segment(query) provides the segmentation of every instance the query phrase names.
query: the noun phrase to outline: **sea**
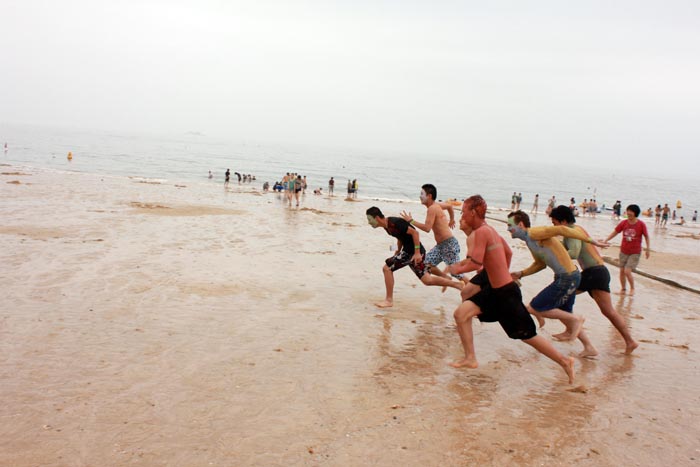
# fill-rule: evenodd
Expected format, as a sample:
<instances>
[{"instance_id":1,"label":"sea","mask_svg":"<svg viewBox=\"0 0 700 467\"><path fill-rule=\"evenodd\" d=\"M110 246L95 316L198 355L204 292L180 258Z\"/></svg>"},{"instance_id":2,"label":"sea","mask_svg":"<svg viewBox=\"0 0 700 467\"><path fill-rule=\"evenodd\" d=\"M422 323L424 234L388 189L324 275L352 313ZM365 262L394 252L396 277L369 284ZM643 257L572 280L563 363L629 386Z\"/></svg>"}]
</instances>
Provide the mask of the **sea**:
<instances>
[{"instance_id":1,"label":"sea","mask_svg":"<svg viewBox=\"0 0 700 467\"><path fill-rule=\"evenodd\" d=\"M235 172L254 175L256 179L252 184L260 189L266 180L272 185L290 171L306 176L309 188L322 188L326 192L329 178L333 176L336 182L336 193L345 193L348 180L358 180L358 197L389 201L418 201L421 184L432 183L437 187L439 200L462 199L477 193L483 195L490 207L509 208L513 192L522 193L522 209L530 211L535 195L539 193L539 207L543 211L550 196L556 196L558 204L568 204L571 197L578 203L595 197L600 208L609 208L619 199L623 206L636 203L643 210L666 202L674 210L679 200L683 205L677 216L684 215L689 222L693 211L700 209L700 192L693 174L658 174L651 168L612 169L605 166L571 166L566 157L546 163L494 160L478 154L465 154L463 158L443 157L439 155L323 148L310 145L286 145L227 140L196 133L189 133L173 136L55 128L40 126L0 124L0 145L7 144L7 150L0 153L0 163L54 170L59 174L65 171L151 179L160 181L198 183L223 183L225 170L230 169L233 183L237 180ZM215 175L213 180L208 179L209 170ZM67 161L68 151L74 158Z\"/></svg>"}]
</instances>

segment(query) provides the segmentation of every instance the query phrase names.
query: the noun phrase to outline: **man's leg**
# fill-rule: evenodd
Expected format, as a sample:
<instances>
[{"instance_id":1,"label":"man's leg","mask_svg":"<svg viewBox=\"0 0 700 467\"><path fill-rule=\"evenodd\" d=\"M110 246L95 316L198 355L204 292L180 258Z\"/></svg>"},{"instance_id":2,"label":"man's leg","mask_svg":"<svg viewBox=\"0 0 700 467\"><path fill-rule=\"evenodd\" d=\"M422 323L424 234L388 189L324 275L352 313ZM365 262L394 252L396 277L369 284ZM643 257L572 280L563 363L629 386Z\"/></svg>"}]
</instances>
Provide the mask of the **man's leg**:
<instances>
[{"instance_id":1,"label":"man's leg","mask_svg":"<svg viewBox=\"0 0 700 467\"><path fill-rule=\"evenodd\" d=\"M465 356L463 359L455 361L449 364L456 368L466 367L469 368L478 368L478 363L475 354L472 325L472 319L481 313L480 308L473 302L469 301L465 301L454 311L454 318L463 348Z\"/></svg>"},{"instance_id":2,"label":"man's leg","mask_svg":"<svg viewBox=\"0 0 700 467\"><path fill-rule=\"evenodd\" d=\"M531 346L547 357L559 364L565 371L569 379L569 384L573 383L575 376L575 369L574 367L575 361L573 357L567 357L560 353L547 339L539 335L537 335L529 339L522 341Z\"/></svg>"},{"instance_id":3,"label":"man's leg","mask_svg":"<svg viewBox=\"0 0 700 467\"><path fill-rule=\"evenodd\" d=\"M555 319L560 320L565 325L567 329L571 329L568 340L573 340L577 338L582 329L583 324L585 320L582 316L576 315L557 308L558 309L554 309L543 311L535 311L530 304L527 307L529 313L533 315L537 320L540 327L544 326L544 318Z\"/></svg>"},{"instance_id":4,"label":"man's leg","mask_svg":"<svg viewBox=\"0 0 700 467\"><path fill-rule=\"evenodd\" d=\"M621 270L624 272L625 279L626 278L629 283L629 294L633 296L635 288L634 283L633 272L632 268L628 268L626 267Z\"/></svg>"},{"instance_id":5,"label":"man's leg","mask_svg":"<svg viewBox=\"0 0 700 467\"><path fill-rule=\"evenodd\" d=\"M621 286L620 293L625 295L626 291L626 280L625 269L624 267L620 267L619 276L619 278Z\"/></svg>"},{"instance_id":6,"label":"man's leg","mask_svg":"<svg viewBox=\"0 0 700 467\"><path fill-rule=\"evenodd\" d=\"M461 291L465 284L461 281L457 281L442 277L436 276L432 274L425 272L421 278L421 280L425 285L430 286L437 286L450 287L455 288Z\"/></svg>"},{"instance_id":7,"label":"man's leg","mask_svg":"<svg viewBox=\"0 0 700 467\"><path fill-rule=\"evenodd\" d=\"M386 293L386 297L384 301L375 303L376 307L383 308L393 307L393 296L394 280L393 271L385 264L382 269L384 277Z\"/></svg>"},{"instance_id":8,"label":"man's leg","mask_svg":"<svg viewBox=\"0 0 700 467\"><path fill-rule=\"evenodd\" d=\"M631 354L639 345L631 336L623 317L615 310L612 303L610 293L602 290L593 290L591 293L600 310L608 320L609 320L622 336L626 345L625 354Z\"/></svg>"}]
</instances>

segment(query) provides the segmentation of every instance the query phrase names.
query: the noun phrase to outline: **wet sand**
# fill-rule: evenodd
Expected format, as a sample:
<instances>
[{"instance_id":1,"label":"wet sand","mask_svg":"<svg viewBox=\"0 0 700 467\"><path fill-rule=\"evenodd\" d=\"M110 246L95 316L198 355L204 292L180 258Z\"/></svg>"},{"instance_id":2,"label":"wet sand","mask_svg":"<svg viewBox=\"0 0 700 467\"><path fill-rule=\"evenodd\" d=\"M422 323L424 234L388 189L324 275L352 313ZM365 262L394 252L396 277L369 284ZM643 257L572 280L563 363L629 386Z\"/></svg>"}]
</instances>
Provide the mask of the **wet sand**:
<instances>
[{"instance_id":1,"label":"wet sand","mask_svg":"<svg viewBox=\"0 0 700 467\"><path fill-rule=\"evenodd\" d=\"M587 295L578 297L576 311L586 316L586 330L601 354L596 360L577 360L577 381L570 386L559 368L527 346L507 338L497 323L474 326L479 369L458 371L447 364L462 354L451 313L459 302L457 291L423 287L408 269L396 273L395 307L382 312L371 304L384 296L381 268L393 239L366 224L364 210L374 203L306 195L301 208L288 208L277 194L250 193L250 184L225 190L220 184L143 183L130 179L5 167L0 183L2 305L0 321L0 466L18 466L401 465L549 465L553 466L696 465L700 460L700 379L697 330L700 314L697 295L638 276L635 297L612 297L641 346L630 356L622 355L623 341ZM640 264L693 280L697 278L698 240L652 232L652 260ZM552 279L545 270L523 281L523 296L527 301ZM514 250L514 269L526 266L532 259L522 243L508 239ZM581 219L581 226L607 234L615 224ZM387 215L397 215L406 204L377 203ZM579 351L579 344L555 343L565 354ZM548 337L562 328L549 321L542 333ZM610 266L613 290L618 288L616 268ZM414 205L409 207L419 219L424 208ZM435 243L423 235L427 247Z\"/></svg>"}]
</instances>

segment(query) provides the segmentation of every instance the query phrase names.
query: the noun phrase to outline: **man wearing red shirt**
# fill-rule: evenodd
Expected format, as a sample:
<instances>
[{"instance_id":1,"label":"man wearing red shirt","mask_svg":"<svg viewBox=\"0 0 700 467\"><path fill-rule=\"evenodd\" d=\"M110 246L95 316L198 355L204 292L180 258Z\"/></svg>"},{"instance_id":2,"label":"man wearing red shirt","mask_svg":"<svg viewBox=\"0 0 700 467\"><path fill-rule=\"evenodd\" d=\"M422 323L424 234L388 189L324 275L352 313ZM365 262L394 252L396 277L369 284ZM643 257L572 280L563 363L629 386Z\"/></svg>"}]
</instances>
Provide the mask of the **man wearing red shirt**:
<instances>
[{"instance_id":1,"label":"man wearing red shirt","mask_svg":"<svg viewBox=\"0 0 700 467\"><path fill-rule=\"evenodd\" d=\"M634 295L634 281L632 273L638 265L642 249L642 236L646 242L645 258L648 259L650 255L650 242L648 232L645 223L638 219L641 210L638 205L632 204L626 208L627 219L620 222L604 242L607 242L621 232L623 233L619 258L621 294L626 294L626 282L629 281L630 287L629 295Z\"/></svg>"}]
</instances>

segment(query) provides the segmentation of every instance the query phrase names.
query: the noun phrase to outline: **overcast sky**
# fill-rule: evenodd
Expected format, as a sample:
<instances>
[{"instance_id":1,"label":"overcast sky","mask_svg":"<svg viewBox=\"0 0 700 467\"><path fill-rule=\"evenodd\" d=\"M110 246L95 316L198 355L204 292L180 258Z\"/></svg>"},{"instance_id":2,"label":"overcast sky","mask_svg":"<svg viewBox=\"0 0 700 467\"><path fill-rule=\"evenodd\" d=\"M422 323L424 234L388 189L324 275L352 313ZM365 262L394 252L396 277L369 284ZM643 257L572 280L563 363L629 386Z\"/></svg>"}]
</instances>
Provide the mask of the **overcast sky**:
<instances>
[{"instance_id":1,"label":"overcast sky","mask_svg":"<svg viewBox=\"0 0 700 467\"><path fill-rule=\"evenodd\" d=\"M194 131L235 141L289 143L435 154L444 157L483 157L537 162L563 158L618 167L631 164L686 170L697 169L700 152L700 1L559 1L249 1L0 1L0 122L55 125L116 131L139 131L175 134Z\"/></svg>"}]
</instances>

